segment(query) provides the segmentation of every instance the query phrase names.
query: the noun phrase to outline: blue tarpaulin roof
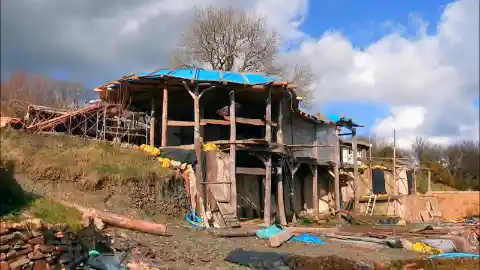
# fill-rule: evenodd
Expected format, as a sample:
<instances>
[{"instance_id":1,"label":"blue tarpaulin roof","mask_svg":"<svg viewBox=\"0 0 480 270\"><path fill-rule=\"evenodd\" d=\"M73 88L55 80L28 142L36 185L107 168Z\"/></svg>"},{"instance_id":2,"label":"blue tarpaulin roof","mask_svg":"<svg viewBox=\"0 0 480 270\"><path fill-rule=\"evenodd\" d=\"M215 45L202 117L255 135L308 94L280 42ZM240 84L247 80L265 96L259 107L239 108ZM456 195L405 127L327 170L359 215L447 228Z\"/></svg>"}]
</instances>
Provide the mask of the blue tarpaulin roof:
<instances>
[{"instance_id":1,"label":"blue tarpaulin roof","mask_svg":"<svg viewBox=\"0 0 480 270\"><path fill-rule=\"evenodd\" d=\"M138 77L149 78L167 77L171 77L191 80L207 82L227 82L241 84L248 84L252 85L257 84L266 84L279 81L279 79L273 76L268 75L259 73L245 73L215 70L210 70L198 68L181 68L177 69L162 69L152 72L145 72L138 75Z\"/></svg>"}]
</instances>

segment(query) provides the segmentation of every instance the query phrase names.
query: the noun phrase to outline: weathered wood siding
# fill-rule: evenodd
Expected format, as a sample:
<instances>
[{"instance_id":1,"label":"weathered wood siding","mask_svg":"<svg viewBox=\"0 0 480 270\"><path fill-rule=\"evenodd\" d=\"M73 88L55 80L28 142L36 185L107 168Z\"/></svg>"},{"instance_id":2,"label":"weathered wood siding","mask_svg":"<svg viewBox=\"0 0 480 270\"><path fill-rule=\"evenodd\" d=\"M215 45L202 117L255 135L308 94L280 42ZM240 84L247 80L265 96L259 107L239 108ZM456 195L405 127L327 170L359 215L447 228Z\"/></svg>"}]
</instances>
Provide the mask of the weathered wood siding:
<instances>
[{"instance_id":1,"label":"weathered wood siding","mask_svg":"<svg viewBox=\"0 0 480 270\"><path fill-rule=\"evenodd\" d=\"M335 141L335 125L317 124L304 119L292 112L288 105L284 105L283 110L284 114L283 121L284 143L287 144L294 144L313 145L318 138L318 144L323 144L334 145ZM295 148L297 149L294 153L294 158L315 158L314 151L318 151L318 163L321 164L334 159L334 147L323 147L311 148L305 147L307 148Z\"/></svg>"},{"instance_id":2,"label":"weathered wood siding","mask_svg":"<svg viewBox=\"0 0 480 270\"><path fill-rule=\"evenodd\" d=\"M318 143L322 145L322 144L326 145L330 145L333 147L317 147L318 155L318 163L320 164L334 160L335 160L335 152L334 147L336 139L335 134L335 125L317 124L316 127L316 132Z\"/></svg>"}]
</instances>

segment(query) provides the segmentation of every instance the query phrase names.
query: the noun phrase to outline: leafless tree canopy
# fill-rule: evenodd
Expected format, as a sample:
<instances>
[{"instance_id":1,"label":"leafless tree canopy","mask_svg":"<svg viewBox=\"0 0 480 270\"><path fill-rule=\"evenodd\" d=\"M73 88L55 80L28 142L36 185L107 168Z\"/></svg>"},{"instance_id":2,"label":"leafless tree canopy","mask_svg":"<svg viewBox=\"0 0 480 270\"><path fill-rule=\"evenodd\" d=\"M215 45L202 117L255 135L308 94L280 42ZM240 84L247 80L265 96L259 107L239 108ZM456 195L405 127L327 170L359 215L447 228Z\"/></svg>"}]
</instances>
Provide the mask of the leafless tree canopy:
<instances>
[{"instance_id":1,"label":"leafless tree canopy","mask_svg":"<svg viewBox=\"0 0 480 270\"><path fill-rule=\"evenodd\" d=\"M78 105L79 99L86 91L81 84L57 81L49 78L27 74L28 73L19 72L11 76L9 80L1 84L1 115L5 116L22 118L25 114L27 106L31 104L40 105L58 108L65 108Z\"/></svg>"},{"instance_id":2,"label":"leafless tree canopy","mask_svg":"<svg viewBox=\"0 0 480 270\"><path fill-rule=\"evenodd\" d=\"M432 172L432 181L440 183L463 190L471 189L476 190L480 190L480 152L479 141L468 140L457 142L447 145L441 145L433 143L423 137L418 137L412 142L412 146L410 151L397 148L397 157L406 156L412 156L423 166L429 168ZM387 143L377 140L372 140L372 156L377 157L393 157L393 147Z\"/></svg>"},{"instance_id":3,"label":"leafless tree canopy","mask_svg":"<svg viewBox=\"0 0 480 270\"><path fill-rule=\"evenodd\" d=\"M285 77L298 85L298 92L304 99L306 105L310 104L312 93L310 86L312 81L312 74L310 68L307 64L291 66L280 61L279 57L280 41L278 33L268 29L265 17L251 16L242 11L231 8L221 9L210 7L197 11L193 20L185 31L181 45L174 52L173 67L204 67L219 70L243 72L260 72Z\"/></svg>"}]
</instances>

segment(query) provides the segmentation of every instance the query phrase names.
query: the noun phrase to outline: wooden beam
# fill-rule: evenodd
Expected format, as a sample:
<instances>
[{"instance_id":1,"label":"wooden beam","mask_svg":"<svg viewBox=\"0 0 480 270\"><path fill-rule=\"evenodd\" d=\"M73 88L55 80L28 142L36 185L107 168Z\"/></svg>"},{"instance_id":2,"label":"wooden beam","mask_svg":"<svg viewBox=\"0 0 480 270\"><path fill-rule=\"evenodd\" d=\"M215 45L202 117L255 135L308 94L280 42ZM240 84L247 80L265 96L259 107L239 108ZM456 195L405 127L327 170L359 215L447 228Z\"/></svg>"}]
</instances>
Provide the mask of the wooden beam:
<instances>
[{"instance_id":1,"label":"wooden beam","mask_svg":"<svg viewBox=\"0 0 480 270\"><path fill-rule=\"evenodd\" d=\"M163 90L162 110L162 129L161 142L161 146L163 147L167 146L168 118L168 91L166 87Z\"/></svg>"},{"instance_id":2,"label":"wooden beam","mask_svg":"<svg viewBox=\"0 0 480 270\"><path fill-rule=\"evenodd\" d=\"M150 146L155 146L155 125L156 121L155 114L155 105L156 107L155 97L152 97L151 104L151 110L150 117L151 115L150 124L150 143L149 141Z\"/></svg>"},{"instance_id":3,"label":"wooden beam","mask_svg":"<svg viewBox=\"0 0 480 270\"><path fill-rule=\"evenodd\" d=\"M237 115L236 119L236 123L247 124L247 125L262 126L266 125L266 121L265 121L262 119L255 119L239 117ZM224 118L225 120L230 121L230 117L228 116L224 116ZM271 121L271 126L277 127L275 126L279 125L276 123L272 123Z\"/></svg>"},{"instance_id":4,"label":"wooden beam","mask_svg":"<svg viewBox=\"0 0 480 270\"><path fill-rule=\"evenodd\" d=\"M265 169L263 168L254 168L240 167L236 167L236 172L237 174L252 175L265 175Z\"/></svg>"},{"instance_id":5,"label":"wooden beam","mask_svg":"<svg viewBox=\"0 0 480 270\"><path fill-rule=\"evenodd\" d=\"M353 192L354 190L354 213L359 213L360 209L359 208L359 198L360 196L358 187L359 187L358 165L357 154L357 141L356 132L354 131L352 135L352 147L353 161L354 175L354 179L353 183L354 187Z\"/></svg>"},{"instance_id":6,"label":"wooden beam","mask_svg":"<svg viewBox=\"0 0 480 270\"><path fill-rule=\"evenodd\" d=\"M265 139L267 142L271 142L272 135L271 126L271 89L269 86L267 89L266 107L265 122L266 120L265 127Z\"/></svg>"},{"instance_id":7,"label":"wooden beam","mask_svg":"<svg viewBox=\"0 0 480 270\"><path fill-rule=\"evenodd\" d=\"M234 210L236 216L237 213L237 196L236 173L236 143L235 145L236 137L236 123L235 94L234 90L229 92L230 104L230 166L231 170L230 175L232 184L231 185L231 205Z\"/></svg>"},{"instance_id":8,"label":"wooden beam","mask_svg":"<svg viewBox=\"0 0 480 270\"><path fill-rule=\"evenodd\" d=\"M264 209L264 224L268 226L270 225L271 209L271 174L272 158L270 154L268 154L265 165L265 188Z\"/></svg>"},{"instance_id":9,"label":"wooden beam","mask_svg":"<svg viewBox=\"0 0 480 270\"><path fill-rule=\"evenodd\" d=\"M334 167L334 186L335 204L337 213L341 210L340 203L340 181L339 176L340 156L340 146L338 132L339 134L338 127L337 127L335 132L335 136ZM341 218L339 214L337 214L337 218Z\"/></svg>"},{"instance_id":10,"label":"wooden beam","mask_svg":"<svg viewBox=\"0 0 480 270\"><path fill-rule=\"evenodd\" d=\"M226 120L212 119L201 119L200 124L201 126L208 125L230 125L230 117L225 117ZM265 124L264 120L258 119L250 119L248 118L236 117L236 123L246 124L250 125L259 126L264 126ZM183 127L194 126L195 121L183 121L169 120L168 122L168 126L176 126ZM273 126L277 125L275 122Z\"/></svg>"}]
</instances>

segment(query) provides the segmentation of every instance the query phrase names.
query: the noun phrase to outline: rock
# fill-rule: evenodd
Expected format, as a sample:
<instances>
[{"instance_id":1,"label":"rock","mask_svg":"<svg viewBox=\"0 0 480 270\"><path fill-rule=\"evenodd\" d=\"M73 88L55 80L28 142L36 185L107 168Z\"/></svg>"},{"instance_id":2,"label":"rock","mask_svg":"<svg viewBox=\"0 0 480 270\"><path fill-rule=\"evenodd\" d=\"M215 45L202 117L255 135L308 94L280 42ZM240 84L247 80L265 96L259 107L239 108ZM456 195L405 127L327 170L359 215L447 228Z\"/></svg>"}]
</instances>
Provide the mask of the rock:
<instances>
[{"instance_id":1,"label":"rock","mask_svg":"<svg viewBox=\"0 0 480 270\"><path fill-rule=\"evenodd\" d=\"M12 260L16 259L16 258L21 256L26 255L31 252L33 251L33 250L32 246L27 246L27 248L21 250L17 250L12 252L7 253L7 260Z\"/></svg>"},{"instance_id":2,"label":"rock","mask_svg":"<svg viewBox=\"0 0 480 270\"><path fill-rule=\"evenodd\" d=\"M21 267L29 263L30 261L26 255L19 257L14 261L10 263L9 264L10 269L14 270L19 269L21 269Z\"/></svg>"},{"instance_id":3,"label":"rock","mask_svg":"<svg viewBox=\"0 0 480 270\"><path fill-rule=\"evenodd\" d=\"M43 236L39 236L41 237L37 237L29 240L28 243L32 245L41 245L45 244L45 241Z\"/></svg>"},{"instance_id":4,"label":"rock","mask_svg":"<svg viewBox=\"0 0 480 270\"><path fill-rule=\"evenodd\" d=\"M43 236L43 233L40 231L31 231L32 238Z\"/></svg>"},{"instance_id":5,"label":"rock","mask_svg":"<svg viewBox=\"0 0 480 270\"><path fill-rule=\"evenodd\" d=\"M34 266L34 270L45 270L47 266L47 264L45 260L37 260L36 262L35 260Z\"/></svg>"},{"instance_id":6,"label":"rock","mask_svg":"<svg viewBox=\"0 0 480 270\"><path fill-rule=\"evenodd\" d=\"M28 244L16 244L18 245L14 245L13 248L13 249L18 250L28 248L28 246L32 246Z\"/></svg>"},{"instance_id":7,"label":"rock","mask_svg":"<svg viewBox=\"0 0 480 270\"><path fill-rule=\"evenodd\" d=\"M6 253L5 259L8 259L6 260L13 258L17 255L17 252L14 250L10 250L10 251Z\"/></svg>"},{"instance_id":8,"label":"rock","mask_svg":"<svg viewBox=\"0 0 480 270\"><path fill-rule=\"evenodd\" d=\"M2 223L0 226L0 236L2 236L7 234L11 231L10 230L6 225L5 227Z\"/></svg>"},{"instance_id":9,"label":"rock","mask_svg":"<svg viewBox=\"0 0 480 270\"><path fill-rule=\"evenodd\" d=\"M14 236L19 238L23 241L25 242L29 240L31 238L28 235L17 231L18 232L14 232Z\"/></svg>"},{"instance_id":10,"label":"rock","mask_svg":"<svg viewBox=\"0 0 480 270\"><path fill-rule=\"evenodd\" d=\"M46 255L39 250L34 250L34 251L28 254L28 258L31 260L37 260L42 259L46 257Z\"/></svg>"},{"instance_id":11,"label":"rock","mask_svg":"<svg viewBox=\"0 0 480 270\"><path fill-rule=\"evenodd\" d=\"M39 245L40 252L41 250L44 253L50 253L54 251L55 251L55 247L52 245Z\"/></svg>"},{"instance_id":12,"label":"rock","mask_svg":"<svg viewBox=\"0 0 480 270\"><path fill-rule=\"evenodd\" d=\"M10 268L9 264L5 261L0 261L0 270L10 270Z\"/></svg>"},{"instance_id":13,"label":"rock","mask_svg":"<svg viewBox=\"0 0 480 270\"><path fill-rule=\"evenodd\" d=\"M15 234L13 233L9 234L0 236L0 245L4 245L5 244L9 241L15 238Z\"/></svg>"},{"instance_id":14,"label":"rock","mask_svg":"<svg viewBox=\"0 0 480 270\"><path fill-rule=\"evenodd\" d=\"M9 251L8 250L10 249L10 246L8 245L1 245L0 248L0 253L4 253Z\"/></svg>"}]
</instances>

